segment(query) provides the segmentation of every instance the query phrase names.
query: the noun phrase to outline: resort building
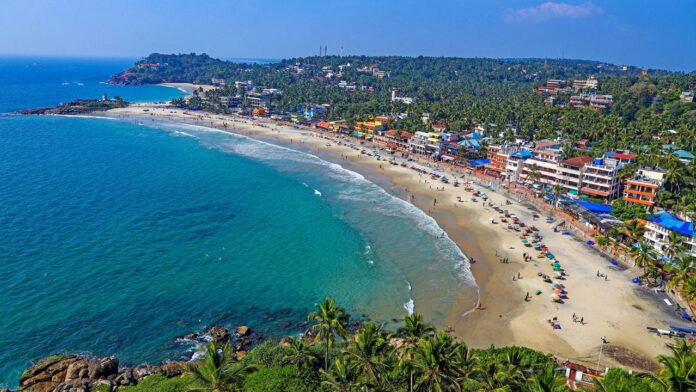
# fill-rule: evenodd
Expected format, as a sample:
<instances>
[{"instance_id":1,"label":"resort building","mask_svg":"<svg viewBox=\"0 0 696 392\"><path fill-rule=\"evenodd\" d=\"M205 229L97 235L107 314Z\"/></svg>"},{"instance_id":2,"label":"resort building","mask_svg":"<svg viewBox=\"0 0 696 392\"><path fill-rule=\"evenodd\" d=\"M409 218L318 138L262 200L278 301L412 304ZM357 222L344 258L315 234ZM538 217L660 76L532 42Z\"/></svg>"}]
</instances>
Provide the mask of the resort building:
<instances>
[{"instance_id":1,"label":"resort building","mask_svg":"<svg viewBox=\"0 0 696 392\"><path fill-rule=\"evenodd\" d=\"M617 198L620 194L622 184L619 179L618 174L620 170L623 166L618 159L612 158L596 158L592 162L585 164L582 179L581 193L591 197L608 201Z\"/></svg>"},{"instance_id":2,"label":"resort building","mask_svg":"<svg viewBox=\"0 0 696 392\"><path fill-rule=\"evenodd\" d=\"M520 180L520 176L523 172L525 161L533 156L532 152L528 150L520 150L512 154L511 154L507 161L506 170L506 177L509 182L517 182Z\"/></svg>"},{"instance_id":3,"label":"resort building","mask_svg":"<svg viewBox=\"0 0 696 392\"><path fill-rule=\"evenodd\" d=\"M270 103L271 94L252 92L246 93L246 103L248 107L253 108L267 108Z\"/></svg>"},{"instance_id":4,"label":"resort building","mask_svg":"<svg viewBox=\"0 0 696 392\"><path fill-rule=\"evenodd\" d=\"M225 86L225 79L221 78L212 78L211 81L213 85L218 86Z\"/></svg>"},{"instance_id":5,"label":"resort building","mask_svg":"<svg viewBox=\"0 0 696 392\"><path fill-rule=\"evenodd\" d=\"M558 166L562 156L559 143L551 141L540 141L536 143L536 148L533 150L534 156L526 160L520 176L520 179L530 182L535 182L543 185L554 186L557 182ZM535 171L538 177L533 179Z\"/></svg>"},{"instance_id":6,"label":"resort building","mask_svg":"<svg viewBox=\"0 0 696 392\"><path fill-rule=\"evenodd\" d=\"M633 178L625 180L623 195L623 200L629 203L642 205L648 208L654 207L656 201L658 192L664 181L665 170L658 168L640 168Z\"/></svg>"},{"instance_id":7,"label":"resort building","mask_svg":"<svg viewBox=\"0 0 696 392\"><path fill-rule=\"evenodd\" d=\"M688 91L684 91L680 96L680 101L683 103L689 103L694 101L694 92Z\"/></svg>"},{"instance_id":8,"label":"resort building","mask_svg":"<svg viewBox=\"0 0 696 392\"><path fill-rule=\"evenodd\" d=\"M578 197L580 193L580 189L582 185L583 175L585 165L593 161L593 157L585 155L562 160L558 164L557 170L556 183L564 188L567 194L576 197Z\"/></svg>"},{"instance_id":9,"label":"resort building","mask_svg":"<svg viewBox=\"0 0 696 392\"><path fill-rule=\"evenodd\" d=\"M665 211L660 211L652 217L647 218L644 237L647 242L651 244L655 251L664 257L668 257L670 253L670 246L668 238L670 232L675 232L683 237L685 250L692 255L696 257L696 239L693 222L683 220Z\"/></svg>"},{"instance_id":10,"label":"resort building","mask_svg":"<svg viewBox=\"0 0 696 392\"><path fill-rule=\"evenodd\" d=\"M242 105L242 100L241 96L237 95L235 96L221 96L220 99L221 106L228 108L238 107Z\"/></svg>"},{"instance_id":11,"label":"resort building","mask_svg":"<svg viewBox=\"0 0 696 392\"><path fill-rule=\"evenodd\" d=\"M376 119L374 121L356 122L354 127L354 131L362 134L366 137L370 138L378 132L386 131L386 120L384 121Z\"/></svg>"},{"instance_id":12,"label":"resort building","mask_svg":"<svg viewBox=\"0 0 696 392\"><path fill-rule=\"evenodd\" d=\"M570 97L569 102L570 106L576 108L588 107L596 109L609 109L613 102L613 96L609 95L604 95L586 94L582 94L573 96Z\"/></svg>"},{"instance_id":13,"label":"resort building","mask_svg":"<svg viewBox=\"0 0 696 392\"><path fill-rule=\"evenodd\" d=\"M433 132L427 132L417 131L409 141L409 149L413 152L419 154L427 155L431 155L436 154L440 152L441 143L440 134Z\"/></svg>"},{"instance_id":14,"label":"resort building","mask_svg":"<svg viewBox=\"0 0 696 392\"><path fill-rule=\"evenodd\" d=\"M573 83L573 87L576 91L580 90L584 90L597 89L598 85L598 81L594 76L590 76L588 79L584 80L574 80Z\"/></svg>"},{"instance_id":15,"label":"resort building","mask_svg":"<svg viewBox=\"0 0 696 392\"><path fill-rule=\"evenodd\" d=\"M507 175L508 160L512 155L520 150L520 147L515 145L505 144L507 145L488 145L487 158L490 162L484 165L487 174L497 177L505 178Z\"/></svg>"}]
</instances>

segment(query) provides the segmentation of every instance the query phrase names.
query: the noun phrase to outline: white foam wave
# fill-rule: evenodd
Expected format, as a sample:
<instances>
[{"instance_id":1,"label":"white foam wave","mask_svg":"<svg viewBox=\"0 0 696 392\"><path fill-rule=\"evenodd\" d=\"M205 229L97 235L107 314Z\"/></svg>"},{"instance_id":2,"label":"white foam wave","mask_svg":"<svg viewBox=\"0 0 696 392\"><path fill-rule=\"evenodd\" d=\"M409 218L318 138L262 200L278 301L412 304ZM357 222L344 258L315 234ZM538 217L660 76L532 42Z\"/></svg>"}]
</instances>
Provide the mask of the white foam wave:
<instances>
[{"instance_id":1,"label":"white foam wave","mask_svg":"<svg viewBox=\"0 0 696 392\"><path fill-rule=\"evenodd\" d=\"M459 248L439 226L434 219L412 204L393 195L367 179L362 175L338 164L327 161L313 154L278 145L244 135L205 126L182 123L160 122L158 127L167 128L185 129L192 132L214 133L227 135L230 139L201 140L211 147L241 155L257 160L265 161L270 163L283 162L278 167L282 169L293 167L287 164L288 161L319 166L328 169L328 173L332 178L355 186L344 187L336 197L340 199L358 201L363 202L364 207L371 211L388 216L402 217L407 218L419 228L433 237L440 251L455 262L455 266L461 279L478 289L470 269L469 260Z\"/></svg>"},{"instance_id":2,"label":"white foam wave","mask_svg":"<svg viewBox=\"0 0 696 392\"><path fill-rule=\"evenodd\" d=\"M322 196L322 193L316 189L312 190L314 191L314 194L320 197Z\"/></svg>"},{"instance_id":3,"label":"white foam wave","mask_svg":"<svg viewBox=\"0 0 696 392\"><path fill-rule=\"evenodd\" d=\"M411 297L408 302L405 303L403 307L407 311L409 315L412 315L414 313L415 307L415 303L413 299Z\"/></svg>"}]
</instances>

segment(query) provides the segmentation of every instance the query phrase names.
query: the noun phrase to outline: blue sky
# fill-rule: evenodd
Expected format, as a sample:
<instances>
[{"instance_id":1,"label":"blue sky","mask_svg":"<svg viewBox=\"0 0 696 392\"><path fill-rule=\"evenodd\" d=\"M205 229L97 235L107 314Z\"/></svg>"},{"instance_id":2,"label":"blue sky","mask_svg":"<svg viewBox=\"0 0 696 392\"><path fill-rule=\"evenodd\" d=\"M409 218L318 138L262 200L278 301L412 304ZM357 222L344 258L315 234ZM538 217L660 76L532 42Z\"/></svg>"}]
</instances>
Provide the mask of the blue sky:
<instances>
[{"instance_id":1,"label":"blue sky","mask_svg":"<svg viewBox=\"0 0 696 392\"><path fill-rule=\"evenodd\" d=\"M457 56L462 57L516 57L583 58L646 67L696 71L696 0L627 0L601 1L463 0L265 0L196 1L174 0L161 1L135 0L101 1L97 0L0 0L0 54L15 54L116 57L140 57L152 52L203 52L221 58L278 58L317 54L320 45L327 45L329 54L338 54L342 46L344 54Z\"/></svg>"}]
</instances>

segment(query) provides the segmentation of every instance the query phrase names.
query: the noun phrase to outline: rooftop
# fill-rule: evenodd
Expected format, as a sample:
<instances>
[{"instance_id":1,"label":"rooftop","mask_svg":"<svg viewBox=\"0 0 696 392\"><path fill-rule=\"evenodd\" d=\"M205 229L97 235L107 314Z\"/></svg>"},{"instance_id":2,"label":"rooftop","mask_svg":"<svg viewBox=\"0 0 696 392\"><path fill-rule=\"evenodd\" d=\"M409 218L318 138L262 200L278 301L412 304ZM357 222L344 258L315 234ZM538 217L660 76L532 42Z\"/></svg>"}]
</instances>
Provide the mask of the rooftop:
<instances>
[{"instance_id":1,"label":"rooftop","mask_svg":"<svg viewBox=\"0 0 696 392\"><path fill-rule=\"evenodd\" d=\"M647 220L656 223L668 229L669 230L674 231L681 235L693 237L694 235L694 227L693 222L689 222L682 220L677 217L672 215L665 211L660 211L652 217L648 217Z\"/></svg>"},{"instance_id":2,"label":"rooftop","mask_svg":"<svg viewBox=\"0 0 696 392\"><path fill-rule=\"evenodd\" d=\"M590 156L579 156L560 161L560 163L564 164L565 165L578 168L582 167L586 164L591 162L595 159L594 158Z\"/></svg>"}]
</instances>

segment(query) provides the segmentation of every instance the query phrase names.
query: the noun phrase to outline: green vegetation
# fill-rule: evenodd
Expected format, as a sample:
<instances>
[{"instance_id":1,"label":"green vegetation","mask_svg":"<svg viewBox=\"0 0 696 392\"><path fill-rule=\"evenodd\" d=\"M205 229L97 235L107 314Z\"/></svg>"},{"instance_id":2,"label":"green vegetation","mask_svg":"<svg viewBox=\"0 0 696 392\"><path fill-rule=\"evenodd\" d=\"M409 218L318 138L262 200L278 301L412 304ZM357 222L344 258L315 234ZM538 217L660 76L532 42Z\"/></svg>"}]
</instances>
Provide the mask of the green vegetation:
<instances>
[{"instance_id":1,"label":"green vegetation","mask_svg":"<svg viewBox=\"0 0 696 392\"><path fill-rule=\"evenodd\" d=\"M325 332L312 337L286 340L281 343L266 341L254 349L239 362L234 362L229 343L221 348L211 344L204 359L190 367L190 372L180 377L168 379L160 375L147 377L136 386L118 389L129 392L146 391L178 392L183 391L270 391L283 392L328 391L350 392L355 391L522 391L538 392L555 391L568 391L562 369L550 355L522 347L471 349L447 333L436 329L416 314L405 317L403 326L394 332L389 332L373 322L367 322L352 334L335 335L329 348L327 320L331 320L332 331L347 330L348 316L341 313L333 300L328 299L318 305L310 317L318 327L313 330ZM613 369L594 386L601 391L691 391L696 389L696 356L693 345L681 341L670 346L671 354L657 357L662 366L656 374L630 373L621 369ZM332 362L325 370L324 360L327 349Z\"/></svg>"},{"instance_id":2,"label":"green vegetation","mask_svg":"<svg viewBox=\"0 0 696 392\"><path fill-rule=\"evenodd\" d=\"M187 392L193 390L198 387L193 378L188 376L169 378L162 375L152 375L145 378L136 385L118 388L120 392ZM108 388L102 390L108 392ZM98 388L96 392L101 392Z\"/></svg>"}]
</instances>

